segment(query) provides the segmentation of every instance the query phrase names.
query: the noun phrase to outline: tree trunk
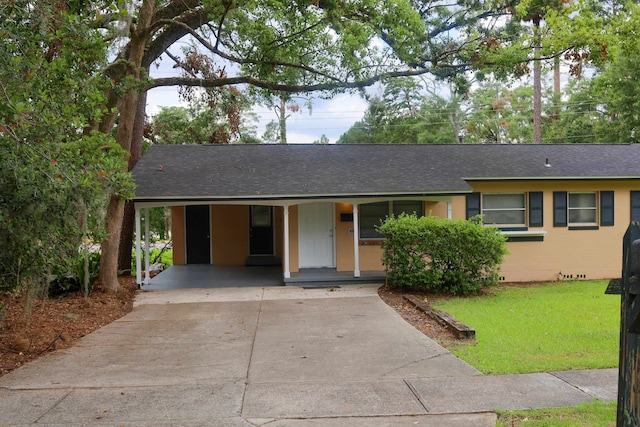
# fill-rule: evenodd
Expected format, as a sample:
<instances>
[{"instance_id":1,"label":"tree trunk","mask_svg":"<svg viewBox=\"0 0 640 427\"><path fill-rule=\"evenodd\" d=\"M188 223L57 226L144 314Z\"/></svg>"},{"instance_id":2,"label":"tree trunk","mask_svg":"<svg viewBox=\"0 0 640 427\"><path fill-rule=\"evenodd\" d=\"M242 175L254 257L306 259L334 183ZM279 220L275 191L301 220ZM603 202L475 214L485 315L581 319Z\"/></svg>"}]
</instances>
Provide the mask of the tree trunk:
<instances>
[{"instance_id":1,"label":"tree trunk","mask_svg":"<svg viewBox=\"0 0 640 427\"><path fill-rule=\"evenodd\" d=\"M112 193L108 203L106 222L106 236L102 244L102 251L100 263L99 281L104 291L116 293L119 289L119 283L117 278L118 264L118 255L124 210L124 200ZM157 5L155 0L144 0L140 8L137 25L132 25L130 32L130 41L126 59L128 65L126 76L137 82L141 82L143 75L141 68L147 42L152 33L148 30ZM137 110L140 96L137 89L132 88L121 98L118 108L119 116L116 142L126 151L130 153Z\"/></svg>"},{"instance_id":2,"label":"tree trunk","mask_svg":"<svg viewBox=\"0 0 640 427\"><path fill-rule=\"evenodd\" d=\"M560 110L561 88L561 84L560 61L560 57L556 56L554 59L554 113L553 120L559 120L560 116Z\"/></svg>"},{"instance_id":3,"label":"tree trunk","mask_svg":"<svg viewBox=\"0 0 640 427\"><path fill-rule=\"evenodd\" d=\"M541 102L542 92L541 81L542 67L540 55L541 44L540 35L540 22L541 18L538 16L533 19L534 29L534 67L533 80L534 96L533 105L534 109L533 128L533 143L538 144L542 142L542 107Z\"/></svg>"},{"instance_id":4,"label":"tree trunk","mask_svg":"<svg viewBox=\"0 0 640 427\"><path fill-rule=\"evenodd\" d=\"M114 293L119 290L119 285L117 271L117 256L121 230L122 219L124 211L124 201L116 195L111 195L109 199L106 215L106 224L105 224L107 236L103 239L101 247L102 254L100 260L99 282L103 291Z\"/></svg>"},{"instance_id":5,"label":"tree trunk","mask_svg":"<svg viewBox=\"0 0 640 427\"><path fill-rule=\"evenodd\" d=\"M132 262L132 252L135 216L135 210L133 202L127 201L125 204L121 234L119 246L118 265L118 271L130 270ZM146 110L147 92L145 91L140 95L134 124L133 135L131 145L131 153L128 163L128 169L130 172L140 159L142 150L142 145L146 120Z\"/></svg>"}]
</instances>

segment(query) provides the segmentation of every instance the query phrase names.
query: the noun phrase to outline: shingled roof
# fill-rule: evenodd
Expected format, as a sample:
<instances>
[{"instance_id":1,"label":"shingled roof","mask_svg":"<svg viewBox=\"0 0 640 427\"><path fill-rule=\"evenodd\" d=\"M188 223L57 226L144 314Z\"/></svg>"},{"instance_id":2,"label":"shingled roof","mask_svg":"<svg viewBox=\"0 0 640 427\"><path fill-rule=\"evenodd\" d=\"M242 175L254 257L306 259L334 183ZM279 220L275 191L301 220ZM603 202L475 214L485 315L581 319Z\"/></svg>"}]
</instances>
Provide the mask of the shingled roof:
<instances>
[{"instance_id":1,"label":"shingled roof","mask_svg":"<svg viewBox=\"0 0 640 427\"><path fill-rule=\"evenodd\" d=\"M137 185L134 201L251 200L393 196L422 196L466 193L472 191L467 181L482 180L555 180L578 179L640 179L640 144L566 144L480 145L462 144L440 145L367 145L277 145L257 144L253 145L154 145L145 153L132 172Z\"/></svg>"}]
</instances>

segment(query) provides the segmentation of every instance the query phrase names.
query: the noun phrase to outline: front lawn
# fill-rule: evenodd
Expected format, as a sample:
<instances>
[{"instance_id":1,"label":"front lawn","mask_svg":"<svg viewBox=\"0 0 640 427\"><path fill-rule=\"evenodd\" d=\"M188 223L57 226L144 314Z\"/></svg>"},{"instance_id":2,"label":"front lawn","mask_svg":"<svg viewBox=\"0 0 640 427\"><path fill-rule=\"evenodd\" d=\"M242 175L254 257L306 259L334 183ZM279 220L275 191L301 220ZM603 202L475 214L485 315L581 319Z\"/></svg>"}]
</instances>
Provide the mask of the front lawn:
<instances>
[{"instance_id":1,"label":"front lawn","mask_svg":"<svg viewBox=\"0 0 640 427\"><path fill-rule=\"evenodd\" d=\"M620 297L615 295L604 295L607 281L571 281L532 286L506 286L496 289L492 295L486 296L440 300L434 304L435 308L446 311L464 323L476 329L477 344L473 345L461 345L450 349L454 354L486 374L526 373L578 369L612 368L618 366Z\"/></svg>"}]
</instances>

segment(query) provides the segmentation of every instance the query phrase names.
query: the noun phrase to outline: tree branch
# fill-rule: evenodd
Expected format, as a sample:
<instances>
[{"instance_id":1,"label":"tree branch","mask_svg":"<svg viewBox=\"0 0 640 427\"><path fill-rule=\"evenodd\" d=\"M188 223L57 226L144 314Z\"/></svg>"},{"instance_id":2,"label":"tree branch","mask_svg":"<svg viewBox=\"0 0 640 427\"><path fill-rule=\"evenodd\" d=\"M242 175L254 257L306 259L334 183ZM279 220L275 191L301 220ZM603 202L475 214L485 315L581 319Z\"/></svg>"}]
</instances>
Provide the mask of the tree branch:
<instances>
[{"instance_id":1,"label":"tree branch","mask_svg":"<svg viewBox=\"0 0 640 427\"><path fill-rule=\"evenodd\" d=\"M241 76L210 80L181 77L158 78L150 81L145 88L150 89L158 87L177 86L184 86L210 88L231 85L237 85L246 84L270 90L291 93L298 93L320 91L328 91L342 89L357 89L370 86L384 79L388 78L416 76L432 72L427 68L383 73L362 80L354 81L338 81L327 83L321 83L306 85L295 85L270 82L262 80L249 76Z\"/></svg>"}]
</instances>

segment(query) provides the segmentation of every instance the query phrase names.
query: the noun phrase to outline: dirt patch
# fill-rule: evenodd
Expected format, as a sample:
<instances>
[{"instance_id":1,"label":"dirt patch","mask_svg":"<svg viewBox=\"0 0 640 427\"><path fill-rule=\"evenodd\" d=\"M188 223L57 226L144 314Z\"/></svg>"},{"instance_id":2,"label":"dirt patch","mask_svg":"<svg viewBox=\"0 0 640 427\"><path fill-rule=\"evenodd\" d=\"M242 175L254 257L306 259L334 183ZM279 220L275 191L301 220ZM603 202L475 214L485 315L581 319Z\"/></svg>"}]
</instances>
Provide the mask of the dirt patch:
<instances>
[{"instance_id":1,"label":"dirt patch","mask_svg":"<svg viewBox=\"0 0 640 427\"><path fill-rule=\"evenodd\" d=\"M120 277L121 291L116 294L109 294L94 290L86 300L82 293L72 293L63 296L37 299L33 304L31 315L26 315L24 307L24 298L0 294L0 376L9 372L49 352L70 347L82 337L123 316L132 310L136 286L134 277Z\"/></svg>"},{"instance_id":2,"label":"dirt patch","mask_svg":"<svg viewBox=\"0 0 640 427\"><path fill-rule=\"evenodd\" d=\"M403 298L404 295L412 295L422 300L430 303L438 299L443 297L439 295L405 292L384 286L379 289L378 293L382 300L384 301L409 323L424 334L442 345L446 347L457 345L466 342L457 339L454 334L434 319L415 307L415 306Z\"/></svg>"},{"instance_id":3,"label":"dirt patch","mask_svg":"<svg viewBox=\"0 0 640 427\"><path fill-rule=\"evenodd\" d=\"M86 300L80 292L57 297L44 298L35 300L30 317L25 314L23 298L0 295L0 307L6 307L0 314L0 376L5 374L47 353L70 347L82 337L122 317L131 311L136 292L135 277L120 277L122 291L115 295L97 291L92 292ZM380 297L409 323L426 335L446 347L462 343L455 336L438 322L417 309L402 297L407 293L382 286L379 291ZM420 298L432 301L443 297L435 295L414 294Z\"/></svg>"}]
</instances>

